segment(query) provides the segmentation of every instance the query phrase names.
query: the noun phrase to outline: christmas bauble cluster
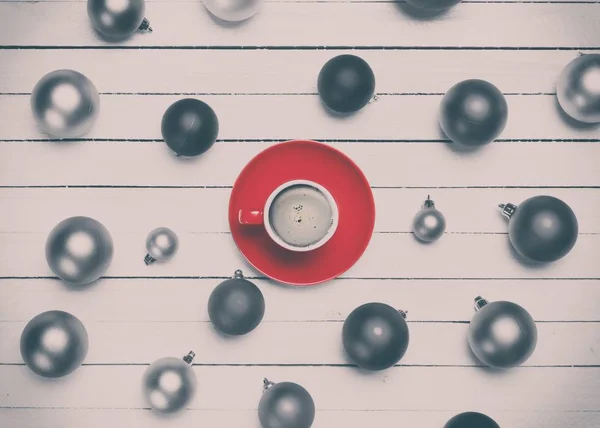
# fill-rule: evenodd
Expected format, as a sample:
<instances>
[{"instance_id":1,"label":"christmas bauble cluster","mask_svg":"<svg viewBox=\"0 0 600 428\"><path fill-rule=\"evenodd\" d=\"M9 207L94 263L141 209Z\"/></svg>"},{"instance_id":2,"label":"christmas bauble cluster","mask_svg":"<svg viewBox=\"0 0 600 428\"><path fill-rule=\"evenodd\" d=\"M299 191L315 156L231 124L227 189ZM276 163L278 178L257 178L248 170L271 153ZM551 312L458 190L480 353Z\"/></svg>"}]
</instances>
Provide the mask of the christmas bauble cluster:
<instances>
[{"instance_id":1,"label":"christmas bauble cluster","mask_svg":"<svg viewBox=\"0 0 600 428\"><path fill-rule=\"evenodd\" d=\"M482 365L498 369L509 369L523 364L534 352L537 341L536 323L526 309L510 301L489 302L478 295L475 299L475 312L465 338L472 353ZM577 241L578 225L576 215L566 203L552 196L539 195L530 198L517 205L506 203L501 205L502 213L508 220L508 237L516 253L527 260L543 263L554 262L568 254ZM409 330L406 312L380 302L368 302L354 309L345 319L340 339L349 362L364 370L375 371L385 370L398 364L409 349ZM100 112L100 97L94 84L84 75L74 70L58 70L44 75L31 92L31 106L34 117L41 131L61 139L77 138L89 132ZM442 97L439 110L439 126L452 142L471 149L485 145L500 137L508 121L508 104L502 92L489 81L471 79L454 84ZM51 270L63 281L73 287L83 287L98 280L105 274L113 258L113 240L107 228L95 219L78 216L61 221L50 233L46 243L46 259ZM77 369L86 358L89 342L86 328L76 316L62 311L52 310L36 315L23 329L20 344L21 354L28 368L38 375L49 378L63 377ZM316 80L319 97L326 110L335 116L354 114L376 100L375 74L367 62L358 56L346 54L333 57L324 64ZM218 334L233 336L248 335L260 325L267 306L261 290L238 271L214 288L207 302L207 313ZM178 156L197 156L207 152L214 144L219 134L219 120L214 110L200 99L184 98L170 105L162 115L161 132L166 145ZM164 357L151 364L140 381L146 402L156 413L171 414L186 408L194 398L198 381L192 365L196 353L191 351L182 358ZM600 54L587 54L577 58L565 67L556 86L558 103L567 115L580 122L600 124ZM315 402L306 388L294 382L275 383L265 379L263 393L258 404L258 418L263 428L310 428L316 418ZM145 15L145 0L123 0L117 7L111 0L88 0L88 13L92 26L99 36L111 41L125 40L135 33L153 31ZM428 196L412 221L412 231L419 242L430 243L442 237L446 229L446 218ZM151 231L146 240L145 265L168 262L179 250L179 239L172 229L161 227ZM205 9L219 20L234 22L247 20L259 11L262 0L204 0ZM446 423L445 428L500 428L495 421L482 413L466 412L455 416ZM458 0L408 0L414 6L429 9L443 9L455 5Z\"/></svg>"}]
</instances>

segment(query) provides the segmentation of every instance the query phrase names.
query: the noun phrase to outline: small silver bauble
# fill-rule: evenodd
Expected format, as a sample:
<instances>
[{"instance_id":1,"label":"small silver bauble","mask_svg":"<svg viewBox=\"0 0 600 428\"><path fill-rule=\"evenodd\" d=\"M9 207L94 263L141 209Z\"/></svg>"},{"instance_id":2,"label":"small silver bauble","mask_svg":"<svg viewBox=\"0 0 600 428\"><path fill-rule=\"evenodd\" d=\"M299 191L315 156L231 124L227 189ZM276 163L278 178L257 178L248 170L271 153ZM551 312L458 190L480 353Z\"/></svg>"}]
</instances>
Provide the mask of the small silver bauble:
<instances>
[{"instance_id":1,"label":"small silver bauble","mask_svg":"<svg viewBox=\"0 0 600 428\"><path fill-rule=\"evenodd\" d=\"M106 38L119 40L127 38L137 31L152 31L148 20L144 18L145 8L145 0L88 0L87 8L89 17L95 29Z\"/></svg>"},{"instance_id":2,"label":"small silver bauble","mask_svg":"<svg viewBox=\"0 0 600 428\"><path fill-rule=\"evenodd\" d=\"M563 110L575 120L586 123L600 123L600 54L586 54L577 58L568 64L562 72L559 78L556 89L558 102Z\"/></svg>"},{"instance_id":3,"label":"small silver bauble","mask_svg":"<svg viewBox=\"0 0 600 428\"><path fill-rule=\"evenodd\" d=\"M81 73L71 70L57 70L47 74L37 83L32 92L31 99L31 106L37 125L46 133L57 138L76 138L88 132L94 124L99 111L99 93L91 81Z\"/></svg>"},{"instance_id":4,"label":"small silver bauble","mask_svg":"<svg viewBox=\"0 0 600 428\"><path fill-rule=\"evenodd\" d=\"M177 412L185 408L192 400L195 394L197 382L196 376L192 368L192 363L195 356L194 352L190 351L189 354L182 359L172 357L168 357L157 360L149 366L144 375L143 384L143 393L146 401L155 412L165 414L169 414Z\"/></svg>"},{"instance_id":5,"label":"small silver bauble","mask_svg":"<svg viewBox=\"0 0 600 428\"><path fill-rule=\"evenodd\" d=\"M295 383L289 382L274 383L264 378L264 392L259 403L258 410L258 414L260 422L263 428L310 428L314 422L315 414L315 404L309 392L305 388Z\"/></svg>"},{"instance_id":6,"label":"small silver bauble","mask_svg":"<svg viewBox=\"0 0 600 428\"><path fill-rule=\"evenodd\" d=\"M62 280L73 285L84 285L95 281L103 275L111 263L113 254L113 241L107 229L97 220L81 216L69 218L59 223L49 234L46 244L46 259L52 271Z\"/></svg>"},{"instance_id":7,"label":"small silver bauble","mask_svg":"<svg viewBox=\"0 0 600 428\"><path fill-rule=\"evenodd\" d=\"M147 265L156 262L163 262L168 260L174 256L178 248L178 236L170 229L165 227L161 227L151 231L146 240L146 248L148 252L144 260Z\"/></svg>"},{"instance_id":8,"label":"small silver bauble","mask_svg":"<svg viewBox=\"0 0 600 428\"><path fill-rule=\"evenodd\" d=\"M490 303L486 300L478 296L475 300L476 313L470 323L468 335L468 342L473 353L482 363L493 368L504 369L518 366L525 362L532 354L537 344L537 329L534 321L530 314L522 307L512 302L500 301Z\"/></svg>"},{"instance_id":9,"label":"small silver bauble","mask_svg":"<svg viewBox=\"0 0 600 428\"><path fill-rule=\"evenodd\" d=\"M79 367L85 358L88 350L88 336L85 328L79 319L66 312L53 310L38 315L28 322L21 336L20 345L21 355L28 368L38 375L49 378L58 378L69 374Z\"/></svg>"},{"instance_id":10,"label":"small silver bauble","mask_svg":"<svg viewBox=\"0 0 600 428\"><path fill-rule=\"evenodd\" d=\"M440 238L444 233L446 226L445 216L438 210L435 207L434 201L432 201L428 195L428 197L422 208L415 216L413 220L413 234L420 240L426 242L431 242Z\"/></svg>"},{"instance_id":11,"label":"small silver bauble","mask_svg":"<svg viewBox=\"0 0 600 428\"><path fill-rule=\"evenodd\" d=\"M224 21L237 22L246 20L256 14L262 5L262 0L202 0L205 6L211 14Z\"/></svg>"}]
</instances>

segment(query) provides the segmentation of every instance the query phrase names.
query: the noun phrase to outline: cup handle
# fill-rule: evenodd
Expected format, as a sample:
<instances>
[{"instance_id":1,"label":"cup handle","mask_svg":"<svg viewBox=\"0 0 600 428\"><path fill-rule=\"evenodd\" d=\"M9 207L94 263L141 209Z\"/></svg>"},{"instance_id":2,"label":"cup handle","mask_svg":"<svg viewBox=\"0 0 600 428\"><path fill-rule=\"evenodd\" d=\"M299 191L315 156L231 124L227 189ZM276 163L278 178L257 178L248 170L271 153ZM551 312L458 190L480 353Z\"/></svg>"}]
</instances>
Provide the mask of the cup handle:
<instances>
[{"instance_id":1,"label":"cup handle","mask_svg":"<svg viewBox=\"0 0 600 428\"><path fill-rule=\"evenodd\" d=\"M238 220L240 224L245 225L262 225L264 221L263 215L263 211L255 210L239 210L238 215Z\"/></svg>"}]
</instances>

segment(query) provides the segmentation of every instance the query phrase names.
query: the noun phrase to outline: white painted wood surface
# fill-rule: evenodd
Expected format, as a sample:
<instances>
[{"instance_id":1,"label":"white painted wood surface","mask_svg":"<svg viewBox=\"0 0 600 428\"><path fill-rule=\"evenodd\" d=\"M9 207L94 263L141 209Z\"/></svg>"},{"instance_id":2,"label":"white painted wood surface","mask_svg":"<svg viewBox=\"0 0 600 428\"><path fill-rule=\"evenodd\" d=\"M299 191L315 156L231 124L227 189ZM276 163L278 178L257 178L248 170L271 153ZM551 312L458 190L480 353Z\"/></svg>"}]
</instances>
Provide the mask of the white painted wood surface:
<instances>
[{"instance_id":1,"label":"white painted wood surface","mask_svg":"<svg viewBox=\"0 0 600 428\"><path fill-rule=\"evenodd\" d=\"M0 404L0 426L13 428L130 427L224 427L259 428L256 413L263 377L300 382L312 392L318 409L315 427L441 428L452 415L465 410L485 411L504 428L597 428L600 424L600 269L600 127L579 127L559 112L554 97L556 79L563 67L580 53L600 50L600 4L594 1L468 1L439 16L418 17L404 2L270 0L253 20L228 28L212 20L199 1L148 1L147 15L156 31L137 35L122 44L106 44L92 32L82 0L28 2L11 0L0 3ZM377 207L376 233L364 257L343 277L317 287L296 289L272 283L246 265L232 243L226 220L228 195L239 170L256 154L279 141L294 138L320 139L351 156L370 179ZM571 205L579 218L580 239L570 255L552 266L531 266L512 253L497 203L521 201L536 194L553 194ZM538 323L540 345L523 368L501 373L481 368L468 352L465 335L475 295L494 300L512 300L526 307ZM73 68L88 75L101 93L101 114L92 132L76 142L53 142L35 128L29 109L29 91L44 73L59 68ZM439 131L436 122L440 96L457 81L474 77L490 80L506 94L510 109L508 126L499 141L474 153L459 152ZM104 280L83 290L71 290L53 277L44 260L43 244L52 225L71 215L89 215L103 221L115 238L115 259ZM357 306L368 301L383 301L408 311L411 345L400 365L381 373L367 374L350 367L341 349L340 332L344 318ZM49 309L64 309L82 318L90 334L90 352L84 366L66 379L46 382L24 368L17 345L21 330L30 317ZM379 100L352 118L342 120L326 115L316 96L316 76L323 63L336 54L354 52L365 58L375 70ZM140 377L147 364L160 356L181 355L194 348L200 390L189 411L166 421L146 410L140 394ZM205 309L212 288L239 267L252 277L264 294L268 305L263 323L248 337L227 341L213 331ZM170 103L184 96L200 97L216 109L221 125L220 141L204 156L189 160L175 159L160 140L159 118ZM419 245L410 234L410 220L428 193L448 218L447 234L432 246ZM146 232L160 225L172 227L181 237L181 249L172 263L147 267L142 263Z\"/></svg>"}]
</instances>

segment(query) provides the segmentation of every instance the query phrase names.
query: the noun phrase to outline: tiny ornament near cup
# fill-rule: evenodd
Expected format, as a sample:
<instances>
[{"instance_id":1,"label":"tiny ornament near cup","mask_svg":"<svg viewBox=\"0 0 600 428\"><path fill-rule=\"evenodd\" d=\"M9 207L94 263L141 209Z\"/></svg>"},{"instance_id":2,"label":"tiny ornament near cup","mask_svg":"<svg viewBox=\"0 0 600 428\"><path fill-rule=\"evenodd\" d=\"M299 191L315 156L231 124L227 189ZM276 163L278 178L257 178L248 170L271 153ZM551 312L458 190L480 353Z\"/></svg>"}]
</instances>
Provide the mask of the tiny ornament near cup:
<instances>
[{"instance_id":1,"label":"tiny ornament near cup","mask_svg":"<svg viewBox=\"0 0 600 428\"><path fill-rule=\"evenodd\" d=\"M306 252L314 250L323 246L332 238L337 228L339 217L338 207L334 198L326 188L317 183L307 180L294 180L285 183L276 188L268 198L263 208L241 209L238 214L239 224L253 226L264 226L270 238L281 247L287 250L297 252Z\"/></svg>"},{"instance_id":2,"label":"tiny ornament near cup","mask_svg":"<svg viewBox=\"0 0 600 428\"><path fill-rule=\"evenodd\" d=\"M144 259L145 264L148 265L158 262L165 262L171 259L177 251L179 246L179 241L175 232L168 228L164 227L160 227L151 231L147 237L146 244L147 253Z\"/></svg>"}]
</instances>

